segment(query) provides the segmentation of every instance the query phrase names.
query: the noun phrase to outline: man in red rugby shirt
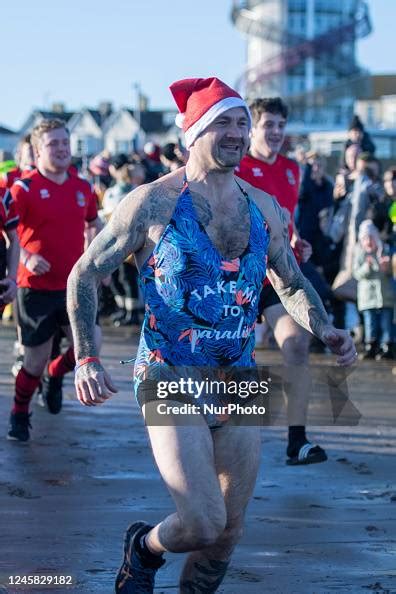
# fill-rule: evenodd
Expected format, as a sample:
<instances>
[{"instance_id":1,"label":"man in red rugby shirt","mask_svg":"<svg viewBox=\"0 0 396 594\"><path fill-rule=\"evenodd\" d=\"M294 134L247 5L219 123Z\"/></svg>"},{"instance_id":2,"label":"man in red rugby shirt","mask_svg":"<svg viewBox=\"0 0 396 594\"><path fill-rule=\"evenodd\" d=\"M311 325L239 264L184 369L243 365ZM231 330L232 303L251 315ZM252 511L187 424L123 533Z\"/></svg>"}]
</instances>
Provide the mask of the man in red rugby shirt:
<instances>
[{"instance_id":1,"label":"man in red rugby shirt","mask_svg":"<svg viewBox=\"0 0 396 594\"><path fill-rule=\"evenodd\" d=\"M16 229L18 222L18 218L15 211L15 207L10 192L4 188L0 188L0 317L6 305L12 302L16 295L17 288L16 279L19 256L19 244ZM9 241L7 246L4 235Z\"/></svg>"},{"instance_id":2,"label":"man in red rugby shirt","mask_svg":"<svg viewBox=\"0 0 396 594\"><path fill-rule=\"evenodd\" d=\"M298 260L303 261L308 260L312 252L311 246L305 241L298 238L293 219L298 200L299 180L299 168L296 162L280 154L284 139L288 113L288 108L280 97L256 99L250 106L252 118L251 141L249 153L244 157L236 171L237 175L254 186L275 197L289 219L291 244ZM296 367L308 366L310 334L294 321L284 308L271 284L266 280L261 294L259 311L273 330L275 339L282 352L284 361L292 377L284 383L288 386L288 413L289 435L287 451L287 464L294 465L324 462L327 458L325 451L319 446L310 444L306 437L305 430L310 384L310 377L308 373L293 373Z\"/></svg>"},{"instance_id":3,"label":"man in red rugby shirt","mask_svg":"<svg viewBox=\"0 0 396 594\"><path fill-rule=\"evenodd\" d=\"M28 134L20 140L16 153L16 157L17 167L14 168L0 176L0 188L10 188L16 180L22 177L34 169L34 161L33 148L31 144L31 135Z\"/></svg>"},{"instance_id":4,"label":"man in red rugby shirt","mask_svg":"<svg viewBox=\"0 0 396 594\"><path fill-rule=\"evenodd\" d=\"M85 230L91 228L100 229L95 195L88 182L68 172L71 160L69 133L61 120L42 120L32 133L32 139L37 169L15 182L11 190L19 218L18 232L21 248L20 264L18 270L18 291L17 296L18 316L24 349L24 363L16 378L14 404L10 418L9 440L28 441L30 421L29 405L50 357L53 337L57 329L61 328L68 338L71 346L64 354L51 361L48 367L48 374L55 384L75 365L70 328L66 308L66 285L68 276L73 266L84 251ZM50 405L60 410L61 391L55 385L53 391L48 393L46 397L58 400Z\"/></svg>"}]
</instances>

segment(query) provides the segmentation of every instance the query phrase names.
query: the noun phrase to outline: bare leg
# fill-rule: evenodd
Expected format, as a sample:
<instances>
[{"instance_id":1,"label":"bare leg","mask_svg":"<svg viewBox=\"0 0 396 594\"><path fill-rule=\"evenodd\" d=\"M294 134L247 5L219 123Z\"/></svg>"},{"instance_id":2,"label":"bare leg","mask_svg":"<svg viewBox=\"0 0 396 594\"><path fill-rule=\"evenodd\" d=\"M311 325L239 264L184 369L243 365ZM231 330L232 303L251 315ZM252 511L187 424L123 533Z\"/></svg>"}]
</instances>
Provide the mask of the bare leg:
<instances>
[{"instance_id":1,"label":"bare leg","mask_svg":"<svg viewBox=\"0 0 396 594\"><path fill-rule=\"evenodd\" d=\"M184 566L180 582L180 594L208 594L216 591L223 579L227 569L231 555L242 534L243 524L246 507L251 497L255 484L260 461L261 443L260 431L258 427L235 427L227 425L213 432L215 463L226 508L227 520L225 529L215 543L189 555Z\"/></svg>"},{"instance_id":2,"label":"bare leg","mask_svg":"<svg viewBox=\"0 0 396 594\"><path fill-rule=\"evenodd\" d=\"M260 456L260 430L256 427L242 427L226 426L211 432L203 418L197 415L194 426L178 425L179 419L175 417L173 426L159 427L148 427L152 448L158 467L178 510L152 529L146 537L146 544L153 553L159 554L167 550L174 552L185 552L198 551L188 557L181 579L181 592L215 592L224 577L230 556L241 534L245 509L255 484Z\"/></svg>"},{"instance_id":3,"label":"bare leg","mask_svg":"<svg viewBox=\"0 0 396 594\"><path fill-rule=\"evenodd\" d=\"M178 424L179 419L174 417L174 426L147 426L154 456L160 472L176 505L176 511L155 527L146 538L147 547L154 553L160 553L166 550L174 552L184 552L199 549L215 542L226 526L226 513L224 501L215 467L213 440L209 429L202 416L192 417L192 423L195 419L195 425L185 426ZM145 412L150 403L144 406ZM172 405L171 400L166 403Z\"/></svg>"},{"instance_id":4,"label":"bare leg","mask_svg":"<svg viewBox=\"0 0 396 594\"><path fill-rule=\"evenodd\" d=\"M305 426L311 387L311 378L308 365L310 334L296 323L280 303L264 309L264 317L273 330L275 339L282 353L285 365L285 380L284 385L287 402L288 426ZM301 372L303 366L305 372Z\"/></svg>"},{"instance_id":5,"label":"bare leg","mask_svg":"<svg viewBox=\"0 0 396 594\"><path fill-rule=\"evenodd\" d=\"M42 344L34 347L26 346L24 348L24 357L23 366L26 371L33 376L40 377L43 373L46 365L51 353L52 347L52 336L49 340Z\"/></svg>"}]
</instances>

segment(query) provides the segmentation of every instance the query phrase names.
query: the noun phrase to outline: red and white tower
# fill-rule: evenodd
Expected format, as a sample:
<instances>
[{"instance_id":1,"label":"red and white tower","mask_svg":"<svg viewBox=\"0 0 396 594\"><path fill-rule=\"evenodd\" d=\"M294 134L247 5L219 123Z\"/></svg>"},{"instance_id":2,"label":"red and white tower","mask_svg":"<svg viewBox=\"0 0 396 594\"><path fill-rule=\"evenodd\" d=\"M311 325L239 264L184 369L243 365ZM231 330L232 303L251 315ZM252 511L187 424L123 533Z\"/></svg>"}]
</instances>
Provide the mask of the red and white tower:
<instances>
[{"instance_id":1,"label":"red and white tower","mask_svg":"<svg viewBox=\"0 0 396 594\"><path fill-rule=\"evenodd\" d=\"M365 91L368 80L368 73L358 66L356 59L356 41L369 34L371 29L367 3L363 0L234 0L232 19L235 25L247 38L247 65L238 82L239 90L251 99L255 97L280 95L288 101L292 108L292 119L309 125L334 126L345 124L351 116L354 100Z\"/></svg>"}]
</instances>

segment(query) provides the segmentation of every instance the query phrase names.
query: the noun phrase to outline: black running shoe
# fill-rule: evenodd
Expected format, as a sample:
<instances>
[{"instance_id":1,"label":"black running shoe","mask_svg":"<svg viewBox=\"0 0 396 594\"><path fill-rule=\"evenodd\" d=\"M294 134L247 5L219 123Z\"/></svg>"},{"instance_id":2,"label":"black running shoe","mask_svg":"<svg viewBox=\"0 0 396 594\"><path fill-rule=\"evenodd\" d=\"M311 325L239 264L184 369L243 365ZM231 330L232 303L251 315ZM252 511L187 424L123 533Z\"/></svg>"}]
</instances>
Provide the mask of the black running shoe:
<instances>
[{"instance_id":1,"label":"black running shoe","mask_svg":"<svg viewBox=\"0 0 396 594\"><path fill-rule=\"evenodd\" d=\"M30 420L31 414L27 413L11 413L10 418L10 427L7 435L7 439L17 441L26 442L30 439L29 428L31 428Z\"/></svg>"},{"instance_id":2,"label":"black running shoe","mask_svg":"<svg viewBox=\"0 0 396 594\"><path fill-rule=\"evenodd\" d=\"M57 414L61 411L63 394L62 391L63 377L58 377L44 376L42 382L42 395L44 402L45 402L50 413Z\"/></svg>"},{"instance_id":3,"label":"black running shoe","mask_svg":"<svg viewBox=\"0 0 396 594\"><path fill-rule=\"evenodd\" d=\"M154 584L156 571L166 562L160 556L147 563L138 552L136 546L136 541L151 530L153 527L144 522L135 522L127 530L124 543L124 560L116 578L115 589L116 594L154 594Z\"/></svg>"}]
</instances>

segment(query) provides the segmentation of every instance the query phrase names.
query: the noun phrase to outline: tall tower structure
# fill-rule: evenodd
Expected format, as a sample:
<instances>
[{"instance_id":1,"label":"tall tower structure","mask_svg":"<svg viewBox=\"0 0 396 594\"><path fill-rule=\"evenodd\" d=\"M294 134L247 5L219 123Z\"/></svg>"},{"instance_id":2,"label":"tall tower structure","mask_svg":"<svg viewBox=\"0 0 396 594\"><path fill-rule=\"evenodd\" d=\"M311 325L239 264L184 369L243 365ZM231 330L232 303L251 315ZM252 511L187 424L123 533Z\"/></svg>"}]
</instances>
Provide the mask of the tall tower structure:
<instances>
[{"instance_id":1,"label":"tall tower structure","mask_svg":"<svg viewBox=\"0 0 396 594\"><path fill-rule=\"evenodd\" d=\"M308 125L332 126L345 125L352 113L354 100L365 92L369 75L358 66L356 59L356 41L371 32L371 26L367 5L364 0L234 0L232 19L235 25L247 38L247 66L237 83L239 90L250 99L259 96L272 96L279 95L285 98L292 108L291 119Z\"/></svg>"}]
</instances>

